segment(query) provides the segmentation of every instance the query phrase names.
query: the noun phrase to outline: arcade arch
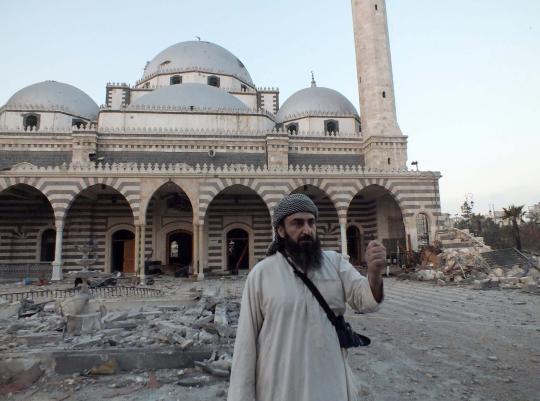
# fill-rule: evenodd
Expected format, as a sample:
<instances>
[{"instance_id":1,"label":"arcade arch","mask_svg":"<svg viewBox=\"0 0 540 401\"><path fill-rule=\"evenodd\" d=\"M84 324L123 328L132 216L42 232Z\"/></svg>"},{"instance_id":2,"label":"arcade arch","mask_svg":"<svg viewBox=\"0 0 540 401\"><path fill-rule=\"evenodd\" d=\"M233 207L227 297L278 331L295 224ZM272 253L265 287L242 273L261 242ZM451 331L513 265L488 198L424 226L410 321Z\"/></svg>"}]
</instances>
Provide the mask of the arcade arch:
<instances>
[{"instance_id":1,"label":"arcade arch","mask_svg":"<svg viewBox=\"0 0 540 401\"><path fill-rule=\"evenodd\" d=\"M231 233L235 238L228 238L234 242L233 246L241 247L241 254L237 256L245 266L245 256L249 255L248 269L265 257L266 250L272 239L270 213L264 200L252 189L244 185L236 184L224 189L214 197L210 203L206 212L203 237L208 251L203 262L210 270L226 270L229 252L227 238L227 234ZM249 245L247 251L245 247L246 240ZM243 234L239 231L233 230L244 230Z\"/></svg>"},{"instance_id":2,"label":"arcade arch","mask_svg":"<svg viewBox=\"0 0 540 401\"><path fill-rule=\"evenodd\" d=\"M55 222L53 209L48 199L41 191L30 185L19 183L6 188L0 192L0 264L17 263L41 262L41 255L42 234L46 229L53 228ZM50 247L49 245L44 263L51 263ZM52 245L54 252L54 241Z\"/></svg>"},{"instance_id":3,"label":"arcade arch","mask_svg":"<svg viewBox=\"0 0 540 401\"><path fill-rule=\"evenodd\" d=\"M400 206L390 191L382 186L376 185L371 185L362 189L354 196L349 205L347 212L347 222L348 226L354 225L359 228L362 234L361 239L358 245L361 249L360 253L361 257L360 263L364 262L365 249L370 240L374 239L378 240L386 247L388 255L391 259L397 259L397 255L402 254L406 251L406 235L403 215Z\"/></svg>"},{"instance_id":4,"label":"arcade arch","mask_svg":"<svg viewBox=\"0 0 540 401\"><path fill-rule=\"evenodd\" d=\"M66 211L63 235L64 251L64 269L78 269L79 265L75 262L82 257L78 247L91 241L95 242L96 246L94 256L97 260L94 267L106 271L112 271L112 262L114 247L112 242L114 241L113 235L119 228L115 226L121 225L123 230L133 230L134 222L134 216L130 205L124 196L116 189L105 184L96 184L86 188L77 194ZM125 257L130 260L133 256L134 263L133 272L136 265L135 257L137 244L133 243ZM126 269L132 270L130 266Z\"/></svg>"},{"instance_id":5,"label":"arcade arch","mask_svg":"<svg viewBox=\"0 0 540 401\"><path fill-rule=\"evenodd\" d=\"M197 256L196 244L197 240L193 234L194 215L192 204L188 195L178 184L168 181L159 187L152 195L145 210L145 239L144 251L145 259L156 261L163 265L168 265L173 269L189 266L190 273L194 273Z\"/></svg>"}]
</instances>

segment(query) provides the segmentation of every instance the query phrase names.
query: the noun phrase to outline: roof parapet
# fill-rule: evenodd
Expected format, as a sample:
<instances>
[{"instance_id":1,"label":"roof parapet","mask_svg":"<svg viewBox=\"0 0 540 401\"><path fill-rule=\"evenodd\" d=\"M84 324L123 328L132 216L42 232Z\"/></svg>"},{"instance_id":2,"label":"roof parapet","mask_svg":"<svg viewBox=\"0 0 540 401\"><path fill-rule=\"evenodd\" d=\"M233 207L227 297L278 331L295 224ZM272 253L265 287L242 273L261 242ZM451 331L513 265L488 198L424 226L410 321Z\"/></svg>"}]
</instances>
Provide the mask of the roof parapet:
<instances>
[{"instance_id":1,"label":"roof parapet","mask_svg":"<svg viewBox=\"0 0 540 401\"><path fill-rule=\"evenodd\" d=\"M13 167L10 171L23 172L102 173L131 174L135 173L140 174L166 174L170 173L179 174L220 174L257 175L266 176L273 173L283 175L314 174L318 175L330 174L372 175L389 174L403 176L426 176L433 177L434 172L425 172L400 168L381 169L364 167L360 165L345 166L329 165L296 165L269 167L267 165L259 166L240 164L234 164L219 166L212 164L203 164L189 165L185 163L166 164L162 163L112 163L96 164L91 163L73 163L56 166L39 167L28 163L21 163Z\"/></svg>"}]
</instances>

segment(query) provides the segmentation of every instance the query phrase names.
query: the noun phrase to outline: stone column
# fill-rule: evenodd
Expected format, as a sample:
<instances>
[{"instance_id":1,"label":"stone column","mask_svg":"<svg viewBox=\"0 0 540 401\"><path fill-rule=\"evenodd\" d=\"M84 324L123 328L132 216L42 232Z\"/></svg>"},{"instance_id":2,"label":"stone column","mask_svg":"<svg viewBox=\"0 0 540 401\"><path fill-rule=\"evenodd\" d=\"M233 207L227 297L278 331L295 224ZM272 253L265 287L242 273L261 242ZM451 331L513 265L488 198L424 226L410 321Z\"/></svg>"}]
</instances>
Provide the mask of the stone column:
<instances>
[{"instance_id":1,"label":"stone column","mask_svg":"<svg viewBox=\"0 0 540 401\"><path fill-rule=\"evenodd\" d=\"M145 246L145 242L146 226L142 223L139 227L139 240L138 245L139 243L137 258L138 269L140 278L141 284L145 283Z\"/></svg>"},{"instance_id":2,"label":"stone column","mask_svg":"<svg viewBox=\"0 0 540 401\"><path fill-rule=\"evenodd\" d=\"M135 265L134 269L137 276L140 276L140 225L136 224L135 225L135 246L134 255L135 253L134 261Z\"/></svg>"},{"instance_id":3,"label":"stone column","mask_svg":"<svg viewBox=\"0 0 540 401\"><path fill-rule=\"evenodd\" d=\"M346 220L344 220L340 219L340 229L341 247L341 251L342 255L348 259L348 251L347 236L346 232L347 224Z\"/></svg>"},{"instance_id":4,"label":"stone column","mask_svg":"<svg viewBox=\"0 0 540 401\"><path fill-rule=\"evenodd\" d=\"M407 250L418 250L417 230L416 223L416 218L414 217L410 217L405 219L404 220L406 238ZM409 242L408 238L410 235L410 245L413 249L409 249Z\"/></svg>"},{"instance_id":5,"label":"stone column","mask_svg":"<svg viewBox=\"0 0 540 401\"><path fill-rule=\"evenodd\" d=\"M195 222L193 225L192 238L193 246L192 251L193 269L191 273L193 276L198 273L199 269L199 227Z\"/></svg>"},{"instance_id":6,"label":"stone column","mask_svg":"<svg viewBox=\"0 0 540 401\"><path fill-rule=\"evenodd\" d=\"M204 255L205 251L204 234L204 223L200 224L199 223L198 232L199 258L199 266L197 278L198 281L204 280L204 262L205 258Z\"/></svg>"},{"instance_id":7,"label":"stone column","mask_svg":"<svg viewBox=\"0 0 540 401\"><path fill-rule=\"evenodd\" d=\"M62 256L63 238L64 220L56 220L55 225L56 230L55 249L55 258L52 264L52 274L51 281L59 281L63 279L63 274L62 269L63 263Z\"/></svg>"}]
</instances>

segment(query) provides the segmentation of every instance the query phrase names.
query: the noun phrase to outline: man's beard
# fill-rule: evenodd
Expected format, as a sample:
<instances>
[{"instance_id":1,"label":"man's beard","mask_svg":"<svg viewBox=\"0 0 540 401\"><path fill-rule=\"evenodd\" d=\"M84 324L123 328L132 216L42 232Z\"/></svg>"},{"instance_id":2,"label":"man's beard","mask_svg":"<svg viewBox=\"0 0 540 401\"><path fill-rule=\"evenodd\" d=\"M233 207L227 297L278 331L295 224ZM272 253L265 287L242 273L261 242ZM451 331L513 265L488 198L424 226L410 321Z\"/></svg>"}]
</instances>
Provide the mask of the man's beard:
<instances>
[{"instance_id":1,"label":"man's beard","mask_svg":"<svg viewBox=\"0 0 540 401\"><path fill-rule=\"evenodd\" d=\"M300 267L305 272L317 269L321 267L322 259L321 243L318 237L314 238L308 235L305 235L299 238L297 243L286 233L283 240L284 250L290 256L294 263Z\"/></svg>"}]
</instances>

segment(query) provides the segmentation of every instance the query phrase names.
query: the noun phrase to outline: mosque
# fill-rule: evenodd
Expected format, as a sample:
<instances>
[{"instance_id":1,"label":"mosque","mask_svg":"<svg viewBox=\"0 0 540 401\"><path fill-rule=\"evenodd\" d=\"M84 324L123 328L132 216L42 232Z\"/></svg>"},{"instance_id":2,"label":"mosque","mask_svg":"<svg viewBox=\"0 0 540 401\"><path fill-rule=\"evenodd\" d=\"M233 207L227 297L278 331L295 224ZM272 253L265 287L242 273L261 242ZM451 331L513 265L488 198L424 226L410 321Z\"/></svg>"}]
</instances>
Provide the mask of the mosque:
<instances>
[{"instance_id":1,"label":"mosque","mask_svg":"<svg viewBox=\"0 0 540 401\"><path fill-rule=\"evenodd\" d=\"M53 280L60 280L67 271L78 269L79 246L93 240L97 269L144 275L144 262L151 260L164 266L183 266L200 279L206 274L249 269L263 257L272 238L271 217L274 205L286 194L301 192L311 197L321 210L317 229L324 247L347 254L353 264L362 265L366 243L377 238L385 244L390 260L406 249L416 249L433 241L440 215L439 172L421 171L407 166L407 138L397 124L385 0L352 0L360 106L359 110L339 92L312 84L280 102L279 89L255 86L244 62L219 45L203 41L179 42L158 53L146 66L142 78L133 84L109 83L105 89L106 104L99 106L79 88L56 81L39 82L18 90L0 109L0 269L34 268L45 269Z\"/></svg>"}]
</instances>

